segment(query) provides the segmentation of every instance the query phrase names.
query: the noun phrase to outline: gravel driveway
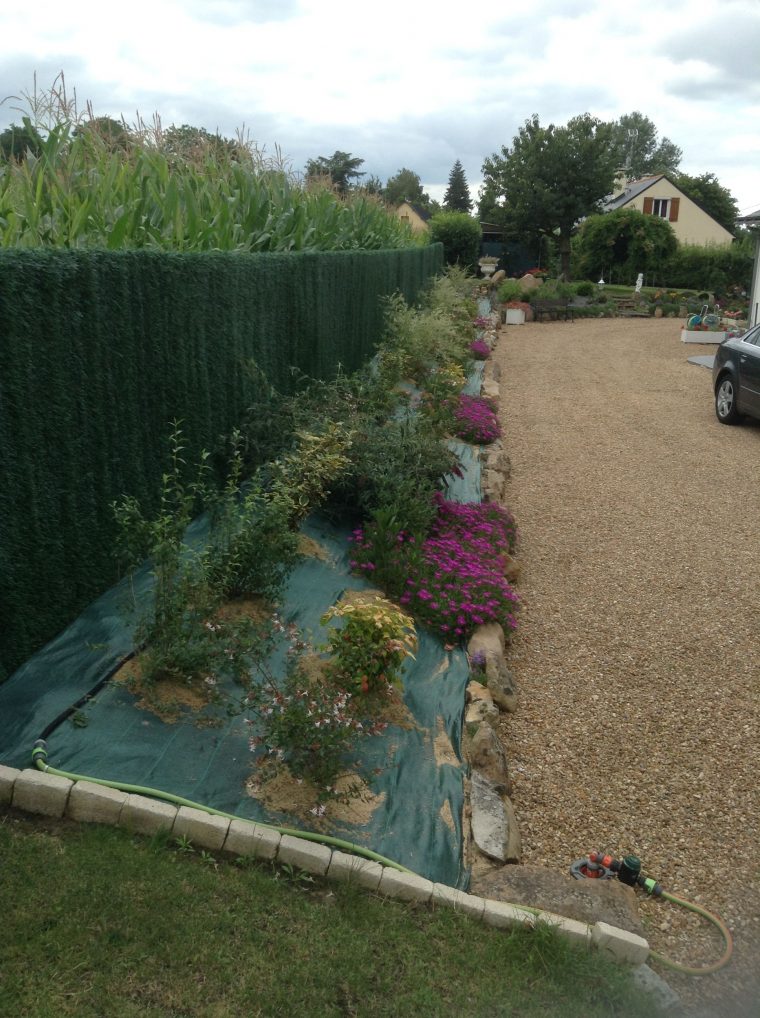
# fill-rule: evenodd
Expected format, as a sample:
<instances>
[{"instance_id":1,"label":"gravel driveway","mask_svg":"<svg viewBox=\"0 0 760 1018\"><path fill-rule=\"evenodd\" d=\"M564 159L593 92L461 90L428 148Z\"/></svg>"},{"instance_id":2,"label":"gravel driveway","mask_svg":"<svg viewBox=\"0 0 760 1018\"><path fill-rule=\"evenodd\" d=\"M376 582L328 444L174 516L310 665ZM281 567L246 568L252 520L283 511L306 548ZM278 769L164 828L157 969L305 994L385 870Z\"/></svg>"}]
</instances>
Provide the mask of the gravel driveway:
<instances>
[{"instance_id":1,"label":"gravel driveway","mask_svg":"<svg viewBox=\"0 0 760 1018\"><path fill-rule=\"evenodd\" d=\"M659 970L697 1014L757 1015L760 969L760 424L722 427L714 416L710 371L687 362L687 356L715 353L715 347L685 345L676 320L619 319L503 327L494 357L501 370L502 422L513 471L505 500L520 526L522 611L509 659L521 694L518 712L503 723L526 862L563 869L593 848L640 855L645 870L669 890L719 913L735 933L734 960L720 974L696 979ZM641 912L652 947L689 965L719 957L723 943L702 920L664 901L642 901Z\"/></svg>"}]
</instances>

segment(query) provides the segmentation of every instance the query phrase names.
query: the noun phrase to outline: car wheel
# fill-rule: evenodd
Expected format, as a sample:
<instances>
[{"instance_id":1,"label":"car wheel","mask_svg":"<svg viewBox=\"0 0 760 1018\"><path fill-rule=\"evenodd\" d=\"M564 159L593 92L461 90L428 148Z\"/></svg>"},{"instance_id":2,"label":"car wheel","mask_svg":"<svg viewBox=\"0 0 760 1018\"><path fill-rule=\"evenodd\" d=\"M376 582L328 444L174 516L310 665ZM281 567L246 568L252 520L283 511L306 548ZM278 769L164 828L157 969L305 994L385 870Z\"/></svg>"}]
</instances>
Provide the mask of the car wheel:
<instances>
[{"instance_id":1,"label":"car wheel","mask_svg":"<svg viewBox=\"0 0 760 1018\"><path fill-rule=\"evenodd\" d=\"M725 375L719 379L715 392L715 409L718 420L725 425L738 423L739 417L736 407L736 395L734 382L731 376Z\"/></svg>"}]
</instances>

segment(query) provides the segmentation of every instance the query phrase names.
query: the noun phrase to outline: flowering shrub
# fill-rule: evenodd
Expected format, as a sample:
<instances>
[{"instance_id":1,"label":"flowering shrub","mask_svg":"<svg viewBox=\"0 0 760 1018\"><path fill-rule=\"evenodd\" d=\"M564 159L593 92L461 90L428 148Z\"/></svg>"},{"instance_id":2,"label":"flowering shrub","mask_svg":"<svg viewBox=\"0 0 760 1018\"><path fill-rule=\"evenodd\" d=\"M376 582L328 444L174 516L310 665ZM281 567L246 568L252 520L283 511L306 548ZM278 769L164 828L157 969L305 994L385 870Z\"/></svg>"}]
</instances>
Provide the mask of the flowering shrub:
<instances>
[{"instance_id":1,"label":"flowering shrub","mask_svg":"<svg viewBox=\"0 0 760 1018\"><path fill-rule=\"evenodd\" d=\"M483 339L475 339L470 346L470 352L475 360L487 360L490 356L491 351L489 346Z\"/></svg>"},{"instance_id":2,"label":"flowering shrub","mask_svg":"<svg viewBox=\"0 0 760 1018\"><path fill-rule=\"evenodd\" d=\"M479 625L497 621L506 629L516 628L514 614L519 598L505 578L503 555L515 550L516 526L513 518L507 510L491 504L448 502L439 493L436 497L437 513L431 533L419 546L412 536L402 530L397 534L395 552L391 555L386 547L384 567L373 572L379 583L384 583L387 575L391 578L391 592L421 622L446 639L459 639L467 636ZM375 567L375 534L372 525L354 532L353 567L360 569L367 564ZM406 575L401 583L397 578Z\"/></svg>"},{"instance_id":3,"label":"flowering shrub","mask_svg":"<svg viewBox=\"0 0 760 1018\"><path fill-rule=\"evenodd\" d=\"M385 598L370 600L361 599L333 606L321 617L322 625L333 619L345 619L345 625L340 629L332 629L328 644L332 654L330 673L337 685L356 694L368 694L386 691L391 685L401 685L400 669L406 657L412 657L417 644L413 620Z\"/></svg>"},{"instance_id":4,"label":"flowering shrub","mask_svg":"<svg viewBox=\"0 0 760 1018\"><path fill-rule=\"evenodd\" d=\"M473 324L477 329L482 329L486 328L491 324L489 318L484 316L479 316L474 319Z\"/></svg>"},{"instance_id":5,"label":"flowering shrub","mask_svg":"<svg viewBox=\"0 0 760 1018\"><path fill-rule=\"evenodd\" d=\"M492 401L484 397L461 394L455 411L456 433L462 440L478 444L488 444L500 436L501 432L499 421Z\"/></svg>"}]
</instances>

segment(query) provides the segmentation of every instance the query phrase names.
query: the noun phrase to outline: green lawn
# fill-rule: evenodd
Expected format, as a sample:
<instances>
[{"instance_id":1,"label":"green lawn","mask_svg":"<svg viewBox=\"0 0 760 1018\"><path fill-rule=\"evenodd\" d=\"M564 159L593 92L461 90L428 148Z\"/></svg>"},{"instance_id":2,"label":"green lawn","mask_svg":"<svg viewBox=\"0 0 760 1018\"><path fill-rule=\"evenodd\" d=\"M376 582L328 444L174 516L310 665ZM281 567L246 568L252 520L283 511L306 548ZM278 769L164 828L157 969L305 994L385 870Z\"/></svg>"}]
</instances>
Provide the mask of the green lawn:
<instances>
[{"instance_id":1,"label":"green lawn","mask_svg":"<svg viewBox=\"0 0 760 1018\"><path fill-rule=\"evenodd\" d=\"M406 905L262 864L237 864L181 848L164 838L151 841L116 829L45 820L0 811L0 900L3 912L0 939L0 1014L27 1018L167 1016L390 1016L561 1016L565 1018L653 1015L653 1002L632 989L625 969L567 945L547 929L504 934L447 910Z\"/></svg>"}]
</instances>

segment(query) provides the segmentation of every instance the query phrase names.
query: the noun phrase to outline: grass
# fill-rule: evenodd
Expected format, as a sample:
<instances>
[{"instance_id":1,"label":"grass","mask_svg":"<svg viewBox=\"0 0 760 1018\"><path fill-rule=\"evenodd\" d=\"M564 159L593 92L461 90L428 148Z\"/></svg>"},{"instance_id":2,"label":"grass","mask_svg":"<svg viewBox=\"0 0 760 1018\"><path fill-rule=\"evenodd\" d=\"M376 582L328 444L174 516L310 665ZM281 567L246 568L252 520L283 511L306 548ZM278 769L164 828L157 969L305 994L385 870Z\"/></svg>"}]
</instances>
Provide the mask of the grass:
<instances>
[{"instance_id":1,"label":"grass","mask_svg":"<svg viewBox=\"0 0 760 1018\"><path fill-rule=\"evenodd\" d=\"M573 948L545 928L507 933L490 929L449 910L407 905L263 864L225 862L163 838L149 840L112 828L33 818L12 812L0 813L0 887L4 918L0 955L0 1013L28 1018L168 1016L363 1016L562 1016L566 1018L653 1015L653 1001L633 988L625 968Z\"/></svg>"}]
</instances>

